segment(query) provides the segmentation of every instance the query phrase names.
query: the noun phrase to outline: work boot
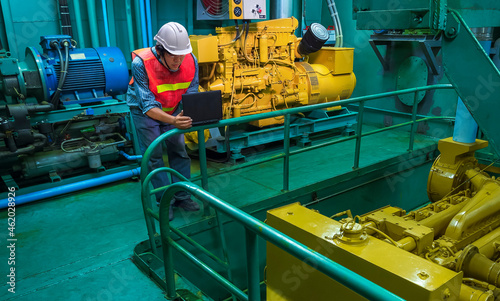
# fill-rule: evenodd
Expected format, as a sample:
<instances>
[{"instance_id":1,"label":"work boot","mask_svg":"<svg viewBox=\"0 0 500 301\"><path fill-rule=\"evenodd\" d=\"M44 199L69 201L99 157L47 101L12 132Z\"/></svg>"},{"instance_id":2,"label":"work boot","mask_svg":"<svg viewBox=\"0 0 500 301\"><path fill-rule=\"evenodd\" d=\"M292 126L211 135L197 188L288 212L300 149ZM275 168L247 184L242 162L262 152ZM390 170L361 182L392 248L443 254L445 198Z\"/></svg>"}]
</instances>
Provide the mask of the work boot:
<instances>
[{"instance_id":1,"label":"work boot","mask_svg":"<svg viewBox=\"0 0 500 301\"><path fill-rule=\"evenodd\" d=\"M200 210L200 207L198 203L193 200L189 198L190 199L180 200L176 200L173 205L176 207L179 207L185 210L186 211L196 211Z\"/></svg>"}]
</instances>

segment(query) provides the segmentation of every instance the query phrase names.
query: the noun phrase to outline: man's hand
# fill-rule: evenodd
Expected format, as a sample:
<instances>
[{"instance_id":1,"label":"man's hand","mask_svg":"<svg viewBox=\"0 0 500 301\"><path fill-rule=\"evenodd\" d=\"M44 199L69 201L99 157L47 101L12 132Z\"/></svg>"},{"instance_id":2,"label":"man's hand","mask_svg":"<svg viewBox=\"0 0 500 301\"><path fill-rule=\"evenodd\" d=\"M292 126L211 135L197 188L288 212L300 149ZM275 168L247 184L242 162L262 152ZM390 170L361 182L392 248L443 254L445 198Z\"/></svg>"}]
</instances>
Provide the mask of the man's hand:
<instances>
[{"instance_id":1,"label":"man's hand","mask_svg":"<svg viewBox=\"0 0 500 301\"><path fill-rule=\"evenodd\" d=\"M192 127L192 120L189 116L185 116L183 115L183 111L181 111L177 116L173 116L175 117L173 124L176 128L181 129L187 129L191 127Z\"/></svg>"}]
</instances>

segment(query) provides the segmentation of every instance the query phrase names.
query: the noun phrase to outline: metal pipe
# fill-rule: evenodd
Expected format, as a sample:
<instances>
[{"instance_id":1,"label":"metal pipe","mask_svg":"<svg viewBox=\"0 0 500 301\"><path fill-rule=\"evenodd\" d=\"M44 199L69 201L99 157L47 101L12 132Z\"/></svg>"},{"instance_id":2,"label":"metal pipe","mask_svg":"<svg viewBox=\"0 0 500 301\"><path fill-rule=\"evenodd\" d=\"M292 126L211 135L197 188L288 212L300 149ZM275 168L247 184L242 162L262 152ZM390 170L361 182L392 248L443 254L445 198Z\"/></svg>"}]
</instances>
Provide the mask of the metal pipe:
<instances>
[{"instance_id":1,"label":"metal pipe","mask_svg":"<svg viewBox=\"0 0 500 301\"><path fill-rule=\"evenodd\" d=\"M362 125L364 110L364 101L363 101L359 103L359 108L357 122L357 129L355 137L356 137L355 153L354 158L354 162L353 169L355 169L359 168L360 150L361 146L362 130Z\"/></svg>"},{"instance_id":2,"label":"metal pipe","mask_svg":"<svg viewBox=\"0 0 500 301\"><path fill-rule=\"evenodd\" d=\"M474 143L476 139L477 134L478 126L476 122L471 114L468 110L462 100L459 96L457 104L455 126L453 136L453 140L457 142L466 143ZM488 56L489 56L491 49L491 40L488 40L488 35L483 35L481 31L476 31L472 30L476 36L480 40L479 42Z\"/></svg>"},{"instance_id":3,"label":"metal pipe","mask_svg":"<svg viewBox=\"0 0 500 301\"><path fill-rule=\"evenodd\" d=\"M147 39L148 47L152 47L153 45L152 40L153 42L152 23L152 19L151 21L152 16L151 11L151 4L150 0L145 0L146 8L146 14L145 14L147 22Z\"/></svg>"},{"instance_id":4,"label":"metal pipe","mask_svg":"<svg viewBox=\"0 0 500 301\"><path fill-rule=\"evenodd\" d=\"M107 3L107 7L108 21L110 44L113 46L117 46L116 29L114 2L112 0L108 2Z\"/></svg>"},{"instance_id":5,"label":"metal pipe","mask_svg":"<svg viewBox=\"0 0 500 301\"><path fill-rule=\"evenodd\" d=\"M275 19L288 18L292 16L293 14L293 1L282 0L278 0L276 1L270 1L271 19Z\"/></svg>"},{"instance_id":6,"label":"metal pipe","mask_svg":"<svg viewBox=\"0 0 500 301\"><path fill-rule=\"evenodd\" d=\"M254 300L258 301L261 300L260 295L259 258L258 253L259 255L257 235L248 229L245 229L246 239L246 250L247 264L247 268L248 280L247 278L248 296L249 300Z\"/></svg>"},{"instance_id":7,"label":"metal pipe","mask_svg":"<svg viewBox=\"0 0 500 301\"><path fill-rule=\"evenodd\" d=\"M413 152L415 134L416 130L416 124L415 122L417 113L418 103L418 94L416 91L414 95L414 100L412 110L412 121L410 133L409 149L408 150Z\"/></svg>"},{"instance_id":8,"label":"metal pipe","mask_svg":"<svg viewBox=\"0 0 500 301\"><path fill-rule=\"evenodd\" d=\"M77 30L78 38L78 43L81 48L85 48L85 40L83 32L83 25L81 15L80 5L80 1L73 1L75 14L75 18Z\"/></svg>"},{"instance_id":9,"label":"metal pipe","mask_svg":"<svg viewBox=\"0 0 500 301\"><path fill-rule=\"evenodd\" d=\"M133 26L132 14L131 3L132 0L126 0L125 4L126 6L126 12L127 28L128 36L129 48L130 52L134 51L135 49Z\"/></svg>"},{"instance_id":10,"label":"metal pipe","mask_svg":"<svg viewBox=\"0 0 500 301\"><path fill-rule=\"evenodd\" d=\"M283 178L283 191L288 191L289 189L289 179L290 157L290 116L288 113L286 116L285 114L284 127L284 157Z\"/></svg>"},{"instance_id":11,"label":"metal pipe","mask_svg":"<svg viewBox=\"0 0 500 301\"><path fill-rule=\"evenodd\" d=\"M60 195L77 191L110 183L125 179L136 176L140 175L140 168L134 168L136 169L129 170L95 178L86 180L57 187L39 191L23 195L16 195L16 205L20 205ZM8 203L8 199L0 200L0 209L7 208Z\"/></svg>"},{"instance_id":12,"label":"metal pipe","mask_svg":"<svg viewBox=\"0 0 500 301\"><path fill-rule=\"evenodd\" d=\"M134 161L132 160L138 160L142 159L142 155L130 155L126 153L123 151L119 151L119 154L123 156L128 160Z\"/></svg>"},{"instance_id":13,"label":"metal pipe","mask_svg":"<svg viewBox=\"0 0 500 301\"><path fill-rule=\"evenodd\" d=\"M205 191L195 184L188 182L178 182L169 186L165 192L164 197L168 199L172 198L177 191L187 191L199 199L203 199L218 211L219 211L240 224L250 231L262 237L267 241L284 250L298 259L307 262L318 270L339 283L366 298L370 300L403 300L403 299L382 287L359 275L295 240L271 227L237 208L232 206L213 195ZM179 245L170 238L170 230L168 214L170 206L165 202L161 202L159 211L160 215L160 225L166 275L167 281L170 281L170 289L175 289L175 282L173 278L173 259L171 250L172 245L178 249ZM197 262L201 268L205 266L202 262ZM199 261L189 253L185 256L191 255L193 260Z\"/></svg>"},{"instance_id":14,"label":"metal pipe","mask_svg":"<svg viewBox=\"0 0 500 301\"><path fill-rule=\"evenodd\" d=\"M143 0L136 0L134 1L135 21L136 27L137 43L135 48L134 46L134 50L137 48L144 48L142 47L140 42L142 38L141 16L140 3Z\"/></svg>"},{"instance_id":15,"label":"metal pipe","mask_svg":"<svg viewBox=\"0 0 500 301\"><path fill-rule=\"evenodd\" d=\"M145 5L144 0L139 0L140 12L140 20L142 36L142 47L144 48L148 47L148 43L147 42L149 38L148 38L147 34L147 30L145 10Z\"/></svg>"},{"instance_id":16,"label":"metal pipe","mask_svg":"<svg viewBox=\"0 0 500 301\"><path fill-rule=\"evenodd\" d=\"M105 32L106 46L109 47L110 47L110 37L109 32L108 17L106 5L106 0L101 0L102 10L103 16L103 20Z\"/></svg>"},{"instance_id":17,"label":"metal pipe","mask_svg":"<svg viewBox=\"0 0 500 301\"><path fill-rule=\"evenodd\" d=\"M94 48L99 47L99 36L97 24L96 9L95 0L87 0L88 15L89 21L90 30L92 46Z\"/></svg>"}]
</instances>

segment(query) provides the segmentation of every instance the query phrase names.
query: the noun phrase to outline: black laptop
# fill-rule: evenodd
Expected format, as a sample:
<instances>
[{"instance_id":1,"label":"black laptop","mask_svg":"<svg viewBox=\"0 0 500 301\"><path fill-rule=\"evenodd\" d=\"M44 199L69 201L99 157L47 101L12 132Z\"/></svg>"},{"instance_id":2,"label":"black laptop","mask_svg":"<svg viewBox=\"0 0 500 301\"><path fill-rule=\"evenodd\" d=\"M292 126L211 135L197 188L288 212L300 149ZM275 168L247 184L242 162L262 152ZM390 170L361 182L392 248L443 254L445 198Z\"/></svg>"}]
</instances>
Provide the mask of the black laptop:
<instances>
[{"instance_id":1,"label":"black laptop","mask_svg":"<svg viewBox=\"0 0 500 301\"><path fill-rule=\"evenodd\" d=\"M222 119L222 102L221 91L217 90L216 91L198 92L199 93L183 94L182 97L182 103L184 114L184 116L188 116L192 118L192 125L194 126L212 123L216 123Z\"/></svg>"}]
</instances>

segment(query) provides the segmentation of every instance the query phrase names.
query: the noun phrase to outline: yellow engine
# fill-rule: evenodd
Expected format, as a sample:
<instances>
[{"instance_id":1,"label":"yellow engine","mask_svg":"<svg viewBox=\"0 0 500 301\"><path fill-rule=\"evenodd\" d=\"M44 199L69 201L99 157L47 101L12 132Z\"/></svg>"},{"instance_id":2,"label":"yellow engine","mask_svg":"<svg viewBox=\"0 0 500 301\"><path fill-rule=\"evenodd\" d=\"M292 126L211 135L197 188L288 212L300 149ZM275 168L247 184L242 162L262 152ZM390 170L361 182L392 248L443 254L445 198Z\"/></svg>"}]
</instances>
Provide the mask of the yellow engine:
<instances>
[{"instance_id":1,"label":"yellow engine","mask_svg":"<svg viewBox=\"0 0 500 301\"><path fill-rule=\"evenodd\" d=\"M480 169L473 152L488 145L481 140L468 144L454 142L450 137L439 142L440 157L435 161L429 176L428 193L433 203L418 210L407 213L402 209L388 206L360 216L352 217L350 211L339 213L349 217L338 221L301 206L297 203L269 211L267 217L268 224L315 250L407 300L498 300L500 295L500 207L500 182ZM335 300L361 300L365 299L273 245L267 244L267 300L331 300L333 294Z\"/></svg>"},{"instance_id":2,"label":"yellow engine","mask_svg":"<svg viewBox=\"0 0 500 301\"><path fill-rule=\"evenodd\" d=\"M352 94L356 81L353 71L353 48L324 47L316 52L306 55L298 50L301 41L294 34L299 22L294 17L290 18L242 24L238 29L234 26L216 29L217 36L190 36L193 52L198 59L200 86L201 90L221 90L223 97L223 106L224 118L238 117L288 108L338 100L348 98ZM280 117L256 122L252 125L260 127L284 123ZM295 61L304 57L300 63Z\"/></svg>"}]
</instances>

